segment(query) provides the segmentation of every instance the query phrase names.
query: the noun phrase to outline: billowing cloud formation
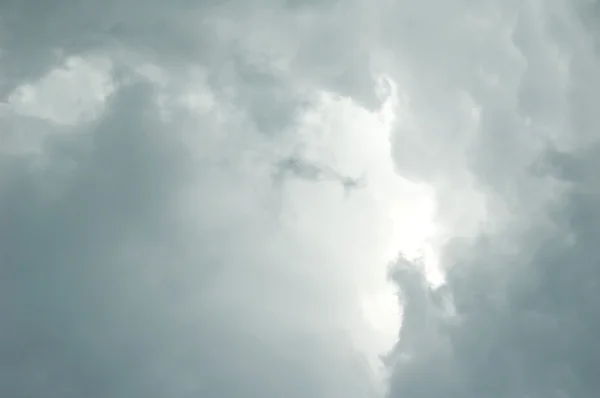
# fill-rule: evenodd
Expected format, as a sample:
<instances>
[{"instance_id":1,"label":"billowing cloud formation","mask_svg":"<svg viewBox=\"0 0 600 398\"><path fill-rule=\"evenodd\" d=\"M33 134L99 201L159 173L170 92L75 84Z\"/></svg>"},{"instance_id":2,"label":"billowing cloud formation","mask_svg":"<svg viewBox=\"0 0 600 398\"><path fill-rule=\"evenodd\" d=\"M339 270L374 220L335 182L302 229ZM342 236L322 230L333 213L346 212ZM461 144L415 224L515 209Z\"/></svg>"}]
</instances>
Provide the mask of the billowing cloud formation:
<instances>
[{"instance_id":1,"label":"billowing cloud formation","mask_svg":"<svg viewBox=\"0 0 600 398\"><path fill-rule=\"evenodd\" d=\"M597 182L594 176L599 119L592 108L598 97L594 21L584 14L590 11L577 2L520 2L512 7L506 2L472 12L465 2L464 9L450 10L433 23L427 41L414 47L405 42L406 63L413 89L408 95L412 100L410 123L395 135L399 170L405 170L440 187L441 219L451 240L444 244L439 260L446 269L446 285L433 291L408 264L399 265L396 277L404 293L404 321L399 343L389 359L395 368L390 396L407 397L515 397L590 397L598 394L597 306L600 271L595 242L598 236ZM465 199L462 204L444 203L444 195ZM464 204L479 202L483 211L479 213ZM433 57L448 61L442 73Z\"/></svg>"},{"instance_id":2,"label":"billowing cloud formation","mask_svg":"<svg viewBox=\"0 0 600 398\"><path fill-rule=\"evenodd\" d=\"M343 33L328 24L344 22L334 5L256 5L228 4L115 3L98 6L59 2L42 9L33 3L2 4L3 34L0 197L2 328L0 333L1 395L41 397L256 396L372 396L382 394L378 357L396 341L399 313L392 286L386 282L386 267L395 250L394 237L403 220L426 219L431 204L421 204L422 189L395 176L387 142L392 120L380 104L392 101L390 95L376 96L372 76L344 70L344 52L315 74L313 44L321 39L315 28L332 37ZM281 167L297 156L305 167L323 171L325 178L307 178L301 171L280 173ZM330 77L346 76L331 85L345 92L342 99L324 85ZM272 24L279 37L264 33L259 26ZM364 175L369 187L353 179ZM302 32L316 34L309 41Z\"/></svg>"},{"instance_id":3,"label":"billowing cloud formation","mask_svg":"<svg viewBox=\"0 0 600 398\"><path fill-rule=\"evenodd\" d=\"M326 256L336 252L304 249L305 239L279 224L267 207L267 173L261 174L260 163L247 161L256 171L225 153L229 148L237 158L245 155L232 144L206 154L188 149L175 136L183 133L182 118L164 122L154 101L157 94L144 82L133 82L121 87L108 99L101 119L71 127L59 127L57 133L50 130L39 150L3 155L2 233L3 359L2 391L7 395L52 396L149 396L206 394L211 396L282 395L300 396L325 394L329 391L369 394L369 372L346 333L334 329L353 325L354 320L342 296L352 295L352 269L338 279L336 265L328 267ZM210 123L195 119L195 132L211 129ZM211 145L205 136L192 144ZM330 283L335 276L340 288Z\"/></svg>"},{"instance_id":4,"label":"billowing cloud formation","mask_svg":"<svg viewBox=\"0 0 600 398\"><path fill-rule=\"evenodd\" d=\"M596 168L598 119L594 110L598 91L595 6L582 1L421 1L183 1L36 2L27 0L0 3L0 323L0 391L3 396L58 397L98 396L323 397L436 397L595 396L597 268ZM433 289L424 273L434 261L444 270L444 284ZM400 250L407 259L396 263L391 273L400 295L386 282L387 266ZM383 386L377 356L386 352L390 381ZM413 259L423 252L424 268ZM435 202L437 226L430 225Z\"/></svg>"}]
</instances>

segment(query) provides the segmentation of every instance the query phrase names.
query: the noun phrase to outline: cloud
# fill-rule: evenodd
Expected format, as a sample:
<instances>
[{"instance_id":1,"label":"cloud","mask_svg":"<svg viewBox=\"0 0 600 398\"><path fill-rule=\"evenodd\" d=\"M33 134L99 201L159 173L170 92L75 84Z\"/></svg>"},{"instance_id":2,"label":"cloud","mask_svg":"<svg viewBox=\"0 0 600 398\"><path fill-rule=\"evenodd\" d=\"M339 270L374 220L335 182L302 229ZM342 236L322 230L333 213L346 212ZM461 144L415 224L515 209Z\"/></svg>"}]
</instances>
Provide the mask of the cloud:
<instances>
[{"instance_id":1,"label":"cloud","mask_svg":"<svg viewBox=\"0 0 600 398\"><path fill-rule=\"evenodd\" d=\"M319 35L304 43L301 33L317 28L331 35L340 33L325 25L341 16L323 5L268 8L260 3L239 14L230 5L145 3L141 14L137 3L107 3L104 7L60 2L42 9L30 3L2 4L4 37L1 71L3 88L0 198L1 316L5 327L0 334L0 391L7 396L55 397L86 396L321 396L380 396L378 356L395 342L399 314L392 287L385 279L394 223L413 215L422 194L393 174L387 143L388 125L381 122L376 97L340 98L322 83L344 66L344 52L326 64L326 70L313 76L310 55L294 57L320 39ZM291 157L298 146L307 148L308 158L324 170L332 170L332 182L285 178L278 187L273 177L281 160ZM287 22L300 36L282 37L283 61L255 47L266 40L257 25L280 18L274 32ZM347 175L367 175L369 186L346 198L343 193ZM359 85L348 73L340 90L375 90L365 85L372 76L363 75ZM390 309L366 314L364 303L381 301Z\"/></svg>"},{"instance_id":2,"label":"cloud","mask_svg":"<svg viewBox=\"0 0 600 398\"><path fill-rule=\"evenodd\" d=\"M175 137L182 126L162 121L155 101L157 92L142 82L121 86L109 100L102 118L47 137L43 145L44 164L38 165L35 153L4 156L2 200L3 316L7 326L2 335L3 366L2 389L6 395L54 396L159 395L186 396L199 393L213 396L326 394L329 389L349 394L370 389L369 372L362 368L360 356L331 326L348 324L340 318L340 303L315 278L331 278L326 274L302 269L312 262L324 262L305 250L259 208L261 198L249 190L261 186L260 174L235 176L236 172L205 164L211 160L191 158L194 153Z\"/></svg>"},{"instance_id":3,"label":"cloud","mask_svg":"<svg viewBox=\"0 0 600 398\"><path fill-rule=\"evenodd\" d=\"M483 234L473 241L447 252L444 260L453 266L447 274L445 287L433 291L418 275L408 278L405 270L396 276L404 292L404 322L399 345L391 356L391 361L396 364L392 396L436 397L445 393L473 396L501 397L528 394L532 396L592 396L598 388L593 369L597 366L595 307L598 278L594 240L597 235L596 184L582 178L570 181L566 194L554 198L543 214L551 220L540 219L526 207L514 210L521 221L505 231ZM578 157L577 162L582 169L593 169L594 156L566 155Z\"/></svg>"},{"instance_id":4,"label":"cloud","mask_svg":"<svg viewBox=\"0 0 600 398\"><path fill-rule=\"evenodd\" d=\"M593 242L597 236L597 185L594 177L597 119L588 108L596 101L594 68L599 64L593 45L595 33L582 23L580 3L541 2L499 3L477 10L462 2L453 2L457 7L434 16L413 12L428 23L427 28L415 26L422 41L418 46L408 34L403 44L406 96L411 100L406 123L398 122L395 152L399 174L405 172L436 187L440 208L439 222L447 233L438 259L445 271L445 285L434 290L407 261L399 261L395 277L401 289L404 312L399 343L388 359L394 369L390 397L424 397L595 396L599 387L594 372L598 365L596 308L598 271L598 253ZM438 56L445 61L443 74L433 58ZM483 211L474 212L472 204L478 204ZM435 52L447 48L441 55Z\"/></svg>"},{"instance_id":5,"label":"cloud","mask_svg":"<svg viewBox=\"0 0 600 398\"><path fill-rule=\"evenodd\" d=\"M0 4L0 322L8 327L0 329L0 392L5 396L58 397L82 396L347 397L382 396L435 398L441 396L594 396L596 360L597 220L597 70L595 4L557 0L537 2L346 1L166 2L111 1L100 4L64 1L42 4L31 0ZM433 288L427 271L439 266L445 283ZM383 385L377 357L385 352L389 384ZM401 254L392 271L393 286L387 283L388 265Z\"/></svg>"}]
</instances>

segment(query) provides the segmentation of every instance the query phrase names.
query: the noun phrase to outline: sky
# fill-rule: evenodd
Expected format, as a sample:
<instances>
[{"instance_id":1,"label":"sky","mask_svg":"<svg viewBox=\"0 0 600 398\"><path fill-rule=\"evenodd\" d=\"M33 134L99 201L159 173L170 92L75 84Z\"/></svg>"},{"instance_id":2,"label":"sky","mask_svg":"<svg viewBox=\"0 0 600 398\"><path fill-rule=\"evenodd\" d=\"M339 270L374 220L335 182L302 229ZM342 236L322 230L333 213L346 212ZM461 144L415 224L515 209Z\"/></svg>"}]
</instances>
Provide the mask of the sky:
<instances>
[{"instance_id":1,"label":"sky","mask_svg":"<svg viewBox=\"0 0 600 398\"><path fill-rule=\"evenodd\" d=\"M0 395L8 397L221 398L585 398L599 395L600 334L600 181L597 176L600 152L599 6L595 0L422 0L185 0L56 1L8 0L0 3Z\"/></svg>"}]
</instances>

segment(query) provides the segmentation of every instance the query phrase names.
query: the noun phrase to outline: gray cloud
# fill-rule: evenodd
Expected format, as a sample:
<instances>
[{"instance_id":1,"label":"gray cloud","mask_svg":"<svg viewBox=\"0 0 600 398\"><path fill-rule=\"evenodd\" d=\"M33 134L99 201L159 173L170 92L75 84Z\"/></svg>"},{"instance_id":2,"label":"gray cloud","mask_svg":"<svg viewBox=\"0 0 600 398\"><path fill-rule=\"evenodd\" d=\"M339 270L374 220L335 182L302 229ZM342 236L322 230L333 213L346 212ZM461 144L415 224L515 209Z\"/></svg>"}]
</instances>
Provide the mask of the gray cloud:
<instances>
[{"instance_id":1,"label":"gray cloud","mask_svg":"<svg viewBox=\"0 0 600 398\"><path fill-rule=\"evenodd\" d=\"M482 30L478 38L464 31L471 6L438 15L444 21L424 37L425 43L414 47L407 38L409 78L413 82L408 94L414 101L417 129L397 131L397 163L400 174L404 170L439 187L440 220L456 232L469 217L480 218L481 223L468 238L454 238L445 244L440 259L447 272L445 286L434 291L406 262L400 262L395 278L403 290L404 321L399 343L389 359L395 368L391 390L392 397L512 397L516 396L549 397L596 396L599 387L594 372L598 365L596 306L598 271L598 254L593 243L597 236L597 184L594 178L597 117L588 110L596 100L596 74L591 71L599 62L592 46L593 34L581 21L579 9L563 2L548 2L538 6L525 2L518 5L498 4L487 12L475 11ZM467 197L469 191L484 193L485 215L464 213L452 205L444 207L445 194ZM447 40L447 29L455 36L444 75L432 59ZM460 106L465 94L477 112L477 119L469 121L471 110ZM489 56L499 57L487 64ZM428 163L418 159L427 155ZM421 133L424 138L410 138Z\"/></svg>"},{"instance_id":2,"label":"gray cloud","mask_svg":"<svg viewBox=\"0 0 600 398\"><path fill-rule=\"evenodd\" d=\"M56 397L82 396L361 397L376 395L371 371L346 332L355 327L356 285L369 273L361 268L375 250L363 241L378 240L380 214L361 196L351 208L373 222L349 231L342 211L327 219L340 205L328 205L328 185L319 185L318 196L302 186L280 193L273 174L352 187L355 181L332 165L293 158L302 116L320 106L315 91L344 96L371 110L380 105L373 82L375 73L384 72L394 80L401 98L392 140L397 173L435 187L439 223L445 234L439 255L447 283L433 290L417 265L400 260L392 272L404 307L400 340L387 359L391 373L389 397L432 398L451 395L486 397L596 396L597 389L597 244L597 93L599 88L595 5L557 0L545 2L385 1L129 2L11 1L0 3L0 94L4 101L0 113L0 324L0 393L7 396ZM93 117L57 122L71 104L51 86L36 106L56 98L56 109L26 112L14 103L15 90L38 81L74 56L108 61L113 91ZM280 210L302 201L299 226L287 224Z\"/></svg>"},{"instance_id":3,"label":"gray cloud","mask_svg":"<svg viewBox=\"0 0 600 398\"><path fill-rule=\"evenodd\" d=\"M266 213L249 212L226 201L257 198L246 187L251 181L240 181L217 166L201 165L174 135L182 126L161 120L154 101L156 91L143 81L118 88L101 119L59 134L49 134L44 143L45 167L36 167L34 155L4 155L1 204L2 304L3 329L1 339L3 377L0 382L3 394L14 396L194 396L198 394L213 396L324 396L330 392L359 396L370 395L369 373L359 356L327 323L337 324L338 306L328 293L328 283L321 288L315 277L330 278L325 274L311 275L301 271L308 261L322 261L303 251ZM277 250L262 248L263 242L270 242ZM199 194L188 192L192 186L201 188ZM194 212L182 204L192 200Z\"/></svg>"},{"instance_id":4,"label":"gray cloud","mask_svg":"<svg viewBox=\"0 0 600 398\"><path fill-rule=\"evenodd\" d=\"M255 130L273 135L286 129L305 100L295 94L288 75L281 78L268 64L255 66L248 58L252 48L237 45L264 6L233 13L234 4L144 2L74 3L65 1L42 5L36 2L2 3L2 96L8 98L15 88L36 81L73 55L107 58L114 66L113 80L116 87L99 118L73 125L58 125L30 116L13 114L12 105L2 117L3 141L11 145L2 155L0 202L2 328L0 336L1 365L0 390L2 395L39 397L172 396L370 396L373 386L369 369L340 328L349 325L338 295L347 296L350 286L325 268L325 259L284 228L268 208L270 174L261 171L270 161L243 163L246 152L261 142ZM173 100L198 69L206 70L216 113L197 117ZM149 62L167 73L167 87L137 79L134 70ZM242 26L231 31L229 19ZM50 88L50 95L61 96L61 92Z\"/></svg>"},{"instance_id":5,"label":"gray cloud","mask_svg":"<svg viewBox=\"0 0 600 398\"><path fill-rule=\"evenodd\" d=\"M598 275L597 258L594 241L597 236L596 186L594 182L581 178L570 182L569 194L553 198L554 204L545 208L553 223L550 229L545 222L533 220L527 208L516 211L523 221L507 231L484 235L470 244L446 254L445 260L456 265L448 272L446 285L438 291L431 291L423 280L408 279L401 274L396 278L404 289L407 302L401 341L392 357L396 371L393 383L393 396L436 397L447 393L468 396L504 397L525 394L532 396L594 396L598 388L594 371L598 364L596 308ZM591 169L595 157L583 156L576 161L582 169Z\"/></svg>"}]
</instances>

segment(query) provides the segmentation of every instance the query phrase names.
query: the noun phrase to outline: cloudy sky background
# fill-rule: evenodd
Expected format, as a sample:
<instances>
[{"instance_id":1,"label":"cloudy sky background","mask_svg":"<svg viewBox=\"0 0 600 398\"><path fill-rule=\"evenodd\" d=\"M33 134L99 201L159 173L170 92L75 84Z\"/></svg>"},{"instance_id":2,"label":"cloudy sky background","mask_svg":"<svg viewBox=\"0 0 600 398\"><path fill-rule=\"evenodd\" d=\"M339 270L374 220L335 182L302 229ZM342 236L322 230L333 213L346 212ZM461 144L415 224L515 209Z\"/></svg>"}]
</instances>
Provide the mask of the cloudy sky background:
<instances>
[{"instance_id":1,"label":"cloudy sky background","mask_svg":"<svg viewBox=\"0 0 600 398\"><path fill-rule=\"evenodd\" d=\"M427 398L450 397L596 397L600 390L600 313L600 227L599 140L600 60L597 49L599 8L594 1L335 0L176 1L148 0L70 1L9 0L0 3L0 393L7 397L228 397L357 397Z\"/></svg>"}]
</instances>

